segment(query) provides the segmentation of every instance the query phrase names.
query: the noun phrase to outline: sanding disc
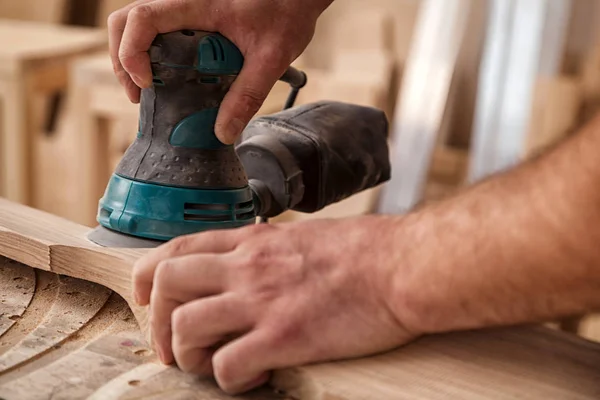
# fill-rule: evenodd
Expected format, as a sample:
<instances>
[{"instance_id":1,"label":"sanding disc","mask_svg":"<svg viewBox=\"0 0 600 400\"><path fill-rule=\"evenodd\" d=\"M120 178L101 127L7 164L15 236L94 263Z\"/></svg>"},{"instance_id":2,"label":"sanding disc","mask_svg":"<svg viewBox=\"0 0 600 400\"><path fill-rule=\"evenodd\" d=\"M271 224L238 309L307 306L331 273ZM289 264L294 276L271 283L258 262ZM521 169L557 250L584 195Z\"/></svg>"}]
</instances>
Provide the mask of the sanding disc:
<instances>
[{"instance_id":1,"label":"sanding disc","mask_svg":"<svg viewBox=\"0 0 600 400\"><path fill-rule=\"evenodd\" d=\"M103 247L116 248L155 248L166 242L154 240L136 237L113 231L100 225L89 233L87 237L89 240Z\"/></svg>"}]
</instances>

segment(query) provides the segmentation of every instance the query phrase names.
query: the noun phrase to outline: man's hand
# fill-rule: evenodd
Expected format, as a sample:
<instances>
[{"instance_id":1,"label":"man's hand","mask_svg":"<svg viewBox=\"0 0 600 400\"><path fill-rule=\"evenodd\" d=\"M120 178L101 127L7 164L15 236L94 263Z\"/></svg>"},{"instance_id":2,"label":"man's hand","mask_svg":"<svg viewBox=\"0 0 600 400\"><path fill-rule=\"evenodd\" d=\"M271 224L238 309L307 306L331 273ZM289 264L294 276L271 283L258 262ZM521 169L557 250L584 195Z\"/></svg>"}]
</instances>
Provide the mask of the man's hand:
<instances>
[{"instance_id":1,"label":"man's hand","mask_svg":"<svg viewBox=\"0 0 600 400\"><path fill-rule=\"evenodd\" d=\"M214 231L175 239L150 253L136 264L134 271L134 296L141 305L150 304L150 322L155 349L164 363L176 362L183 371L204 375L214 375L220 386L228 393L244 392L262 384L269 378L269 371L314 362L367 355L394 348L414 338L418 333L403 325L391 311L388 297L392 288L394 268L386 254L394 247L389 229L391 218L373 216L339 221L314 221L277 225L260 225L229 231Z\"/></svg>"},{"instance_id":2,"label":"man's hand","mask_svg":"<svg viewBox=\"0 0 600 400\"><path fill-rule=\"evenodd\" d=\"M110 51L115 73L126 90L131 101L138 103L140 98L140 88L148 88L153 84L148 51L157 34L186 29L220 32L238 46L245 58L244 67L222 104L215 128L218 137L223 143L232 144L252 117L256 114L273 86L289 66L305 49L313 36L317 18L333 0L139 0L110 15L108 23Z\"/></svg>"}]
</instances>

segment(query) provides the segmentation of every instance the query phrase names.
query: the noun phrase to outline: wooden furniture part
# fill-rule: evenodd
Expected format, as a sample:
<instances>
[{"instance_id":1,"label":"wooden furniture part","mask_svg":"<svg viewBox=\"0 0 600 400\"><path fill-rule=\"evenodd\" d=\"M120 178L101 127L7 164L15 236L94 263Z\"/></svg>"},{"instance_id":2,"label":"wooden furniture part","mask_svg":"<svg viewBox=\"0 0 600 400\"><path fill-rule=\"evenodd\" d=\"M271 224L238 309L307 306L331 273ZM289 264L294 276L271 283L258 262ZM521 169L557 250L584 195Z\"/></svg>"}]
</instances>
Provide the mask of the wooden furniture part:
<instances>
[{"instance_id":1,"label":"wooden furniture part","mask_svg":"<svg viewBox=\"0 0 600 400\"><path fill-rule=\"evenodd\" d=\"M183 374L174 368L159 365L134 324L125 302L105 288L88 281L102 283L129 300L129 276L131 264L142 252L99 248L83 239L88 229L45 213L0 199L0 255L35 267L35 272L20 264L0 259L0 396L6 400L47 398L51 392L53 398L129 399L137 398L228 399L211 382ZM399 349L371 357L299 367L276 371L271 382L277 393L264 388L241 399L300 399L304 400L413 399L435 400L450 398L472 399L551 398L597 399L600 394L600 345L560 332L540 327L515 327L425 337ZM134 316L145 326L144 310L133 308Z\"/></svg>"},{"instance_id":2,"label":"wooden furniture part","mask_svg":"<svg viewBox=\"0 0 600 400\"><path fill-rule=\"evenodd\" d=\"M547 149L547 147L555 144L572 132L577 126L583 98L580 84L577 79L568 77L545 78L541 77L536 84L532 109L530 127L523 150L525 158L535 155Z\"/></svg>"},{"instance_id":3,"label":"wooden furniture part","mask_svg":"<svg viewBox=\"0 0 600 400\"><path fill-rule=\"evenodd\" d=\"M0 47L0 101L2 109L0 135L0 194L12 200L31 205L34 194L32 170L37 139L43 134L45 118L35 111L40 100L47 100L53 96L64 91L68 81L68 67L73 58L79 55L105 48L107 40L106 34L98 30L38 24L0 19L0 36L7 38Z\"/></svg>"},{"instance_id":4,"label":"wooden furniture part","mask_svg":"<svg viewBox=\"0 0 600 400\"><path fill-rule=\"evenodd\" d=\"M65 127L62 133L76 143L77 152L74 157L66 161L70 164L68 169L76 169L77 174L71 181L71 189L78 193L78 202L61 216L67 217L72 220L88 226L96 226L96 215L99 200L102 196L114 167L136 135L138 129L139 105L131 103L114 75L109 55L105 51L78 59L72 66L69 106L67 110L70 125Z\"/></svg>"},{"instance_id":5,"label":"wooden furniture part","mask_svg":"<svg viewBox=\"0 0 600 400\"><path fill-rule=\"evenodd\" d=\"M97 16L96 21L97 26L106 27L108 18L111 13L133 2L133 0L97 0L98 6Z\"/></svg>"},{"instance_id":6,"label":"wooden furniture part","mask_svg":"<svg viewBox=\"0 0 600 400\"><path fill-rule=\"evenodd\" d=\"M0 198L0 256L4 256L35 268L94 282L105 286L121 295L129 304L142 328L146 326L145 311L135 305L131 298L131 270L134 262L144 254L145 250L109 249L98 246L86 239L88 228L35 209L5 200Z\"/></svg>"},{"instance_id":7,"label":"wooden furniture part","mask_svg":"<svg viewBox=\"0 0 600 400\"><path fill-rule=\"evenodd\" d=\"M131 311L123 299L100 285L31 268L0 256L0 397L7 400L70 399L110 400L115 399L161 399L224 400L233 398L222 393L211 379L200 379L182 372L175 368L161 365L142 337ZM283 400L285 396L265 387L246 395L235 397L244 400Z\"/></svg>"},{"instance_id":8,"label":"wooden furniture part","mask_svg":"<svg viewBox=\"0 0 600 400\"><path fill-rule=\"evenodd\" d=\"M352 49L386 49L391 51L396 62L402 66L407 58L413 35L414 28L421 6L421 0L372 0L368 2L361 0L337 0L323 13L318 22L315 37L307 51L310 66L314 68L327 68L334 52ZM348 18L354 19L354 23L347 23Z\"/></svg>"},{"instance_id":9,"label":"wooden furniture part","mask_svg":"<svg viewBox=\"0 0 600 400\"><path fill-rule=\"evenodd\" d=\"M69 14L71 4L71 0L0 0L0 18L6 19L10 19L57 24L65 22Z\"/></svg>"}]
</instances>

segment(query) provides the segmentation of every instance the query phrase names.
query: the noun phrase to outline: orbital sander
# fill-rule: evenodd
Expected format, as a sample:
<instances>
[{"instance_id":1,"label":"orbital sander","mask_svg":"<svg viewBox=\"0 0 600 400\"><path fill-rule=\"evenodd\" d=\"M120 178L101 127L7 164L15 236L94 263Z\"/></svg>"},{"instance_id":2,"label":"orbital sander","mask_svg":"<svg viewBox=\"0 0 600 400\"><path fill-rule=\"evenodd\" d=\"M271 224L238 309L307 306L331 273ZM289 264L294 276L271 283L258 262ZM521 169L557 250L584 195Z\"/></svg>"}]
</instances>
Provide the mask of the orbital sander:
<instances>
[{"instance_id":1,"label":"orbital sander","mask_svg":"<svg viewBox=\"0 0 600 400\"><path fill-rule=\"evenodd\" d=\"M328 101L293 108L298 91L308 82L305 74L291 66L280 79L291 86L290 95L282 112L253 119L235 145L226 145L219 141L214 132L215 123L221 102L243 67L244 59L237 46L218 33L185 30L157 35L149 51L153 75L153 85L141 93L139 132L117 167L99 204L97 219L100 225L87 237L97 244L109 247L151 248L176 237L208 230L236 228L268 220L288 210L312 213L361 191L378 185L390 179L390 166L387 140L388 122L383 112L374 108Z\"/></svg>"}]
</instances>

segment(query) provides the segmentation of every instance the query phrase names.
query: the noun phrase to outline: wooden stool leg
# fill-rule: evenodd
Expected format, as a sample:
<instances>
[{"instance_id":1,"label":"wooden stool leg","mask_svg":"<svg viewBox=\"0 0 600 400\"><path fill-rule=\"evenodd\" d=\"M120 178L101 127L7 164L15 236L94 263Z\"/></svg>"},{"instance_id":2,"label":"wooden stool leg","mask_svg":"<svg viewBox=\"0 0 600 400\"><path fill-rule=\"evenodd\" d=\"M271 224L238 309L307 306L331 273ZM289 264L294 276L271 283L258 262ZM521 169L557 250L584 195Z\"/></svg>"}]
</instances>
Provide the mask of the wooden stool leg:
<instances>
[{"instance_id":1,"label":"wooden stool leg","mask_svg":"<svg viewBox=\"0 0 600 400\"><path fill-rule=\"evenodd\" d=\"M3 134L1 175L3 175L2 181L4 186L3 196L12 201L28 205L30 200L29 180L30 150L30 133L28 127L28 115L27 86L23 77L13 77L10 82L5 82L3 86L3 103L2 130Z\"/></svg>"}]
</instances>

